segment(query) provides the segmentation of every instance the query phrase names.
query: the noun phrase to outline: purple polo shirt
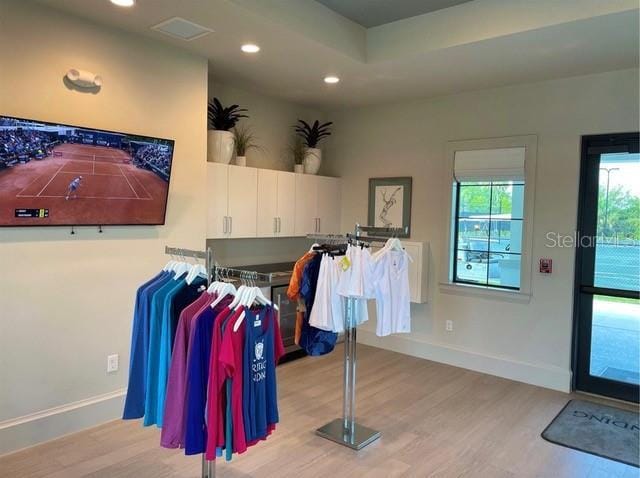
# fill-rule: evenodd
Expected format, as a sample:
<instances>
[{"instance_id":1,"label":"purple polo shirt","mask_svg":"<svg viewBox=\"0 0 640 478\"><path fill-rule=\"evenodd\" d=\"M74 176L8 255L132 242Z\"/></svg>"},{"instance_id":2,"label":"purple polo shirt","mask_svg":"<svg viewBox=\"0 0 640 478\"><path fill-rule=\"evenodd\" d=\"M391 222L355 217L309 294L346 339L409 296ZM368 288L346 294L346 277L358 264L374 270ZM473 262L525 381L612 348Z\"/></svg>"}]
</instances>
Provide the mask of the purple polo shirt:
<instances>
[{"instance_id":1,"label":"purple polo shirt","mask_svg":"<svg viewBox=\"0 0 640 478\"><path fill-rule=\"evenodd\" d=\"M186 388L186 376L189 341L191 333L191 327L194 317L198 316L202 309L210 305L215 297L205 291L181 312L177 326L169 373L165 403L163 426L161 433L161 446L167 448L184 448L184 413Z\"/></svg>"}]
</instances>

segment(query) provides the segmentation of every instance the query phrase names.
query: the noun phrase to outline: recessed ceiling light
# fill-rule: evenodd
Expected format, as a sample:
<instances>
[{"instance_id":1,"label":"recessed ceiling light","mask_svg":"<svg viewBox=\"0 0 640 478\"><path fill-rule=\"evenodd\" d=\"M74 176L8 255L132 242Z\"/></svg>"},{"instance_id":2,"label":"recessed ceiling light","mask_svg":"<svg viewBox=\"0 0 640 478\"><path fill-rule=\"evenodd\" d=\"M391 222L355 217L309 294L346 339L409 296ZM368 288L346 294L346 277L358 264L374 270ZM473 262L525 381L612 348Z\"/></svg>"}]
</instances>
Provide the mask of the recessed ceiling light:
<instances>
[{"instance_id":1,"label":"recessed ceiling light","mask_svg":"<svg viewBox=\"0 0 640 478\"><path fill-rule=\"evenodd\" d=\"M328 76L324 78L324 82L330 84L334 84L339 82L341 80L336 76Z\"/></svg>"},{"instance_id":2,"label":"recessed ceiling light","mask_svg":"<svg viewBox=\"0 0 640 478\"><path fill-rule=\"evenodd\" d=\"M112 4L122 7L130 7L134 5L135 4L135 0L110 0Z\"/></svg>"},{"instance_id":3,"label":"recessed ceiling light","mask_svg":"<svg viewBox=\"0 0 640 478\"><path fill-rule=\"evenodd\" d=\"M258 45L252 44L245 44L241 46L241 50L246 53L256 53L260 51L260 47Z\"/></svg>"}]
</instances>

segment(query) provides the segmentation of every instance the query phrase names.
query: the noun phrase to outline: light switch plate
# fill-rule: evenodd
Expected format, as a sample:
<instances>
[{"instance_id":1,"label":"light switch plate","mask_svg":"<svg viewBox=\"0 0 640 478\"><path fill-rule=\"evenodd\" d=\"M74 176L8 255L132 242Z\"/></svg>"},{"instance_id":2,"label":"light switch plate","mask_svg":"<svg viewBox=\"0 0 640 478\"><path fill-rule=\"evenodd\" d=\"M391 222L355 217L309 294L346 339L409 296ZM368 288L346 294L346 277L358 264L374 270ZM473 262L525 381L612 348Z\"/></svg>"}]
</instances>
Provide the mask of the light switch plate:
<instances>
[{"instance_id":1,"label":"light switch plate","mask_svg":"<svg viewBox=\"0 0 640 478\"><path fill-rule=\"evenodd\" d=\"M117 354L112 354L114 355L109 355L107 358L107 373L113 373L118 371L119 365L119 355Z\"/></svg>"}]
</instances>

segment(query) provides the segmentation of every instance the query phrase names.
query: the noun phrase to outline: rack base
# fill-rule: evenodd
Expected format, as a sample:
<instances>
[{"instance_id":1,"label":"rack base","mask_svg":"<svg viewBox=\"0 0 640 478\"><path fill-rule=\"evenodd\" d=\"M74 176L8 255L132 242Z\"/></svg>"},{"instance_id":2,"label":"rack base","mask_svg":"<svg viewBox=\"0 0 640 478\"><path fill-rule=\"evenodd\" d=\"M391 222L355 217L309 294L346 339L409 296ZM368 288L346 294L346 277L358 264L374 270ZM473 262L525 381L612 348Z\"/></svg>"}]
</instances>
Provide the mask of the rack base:
<instances>
[{"instance_id":1,"label":"rack base","mask_svg":"<svg viewBox=\"0 0 640 478\"><path fill-rule=\"evenodd\" d=\"M316 430L316 434L322 437L355 450L359 450L370 444L381 436L380 432L354 422L353 426L354 430L353 434L351 433L350 426L345 427L345 421L341 418L337 418Z\"/></svg>"}]
</instances>

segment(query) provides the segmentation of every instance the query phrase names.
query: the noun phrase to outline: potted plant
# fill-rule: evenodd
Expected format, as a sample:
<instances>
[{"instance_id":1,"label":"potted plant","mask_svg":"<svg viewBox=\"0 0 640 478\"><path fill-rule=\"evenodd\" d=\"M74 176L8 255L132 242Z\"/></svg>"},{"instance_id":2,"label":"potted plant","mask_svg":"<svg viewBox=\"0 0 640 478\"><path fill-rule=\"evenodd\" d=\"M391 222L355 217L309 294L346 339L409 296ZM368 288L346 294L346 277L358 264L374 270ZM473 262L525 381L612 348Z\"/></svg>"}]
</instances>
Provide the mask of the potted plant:
<instances>
[{"instance_id":1,"label":"potted plant","mask_svg":"<svg viewBox=\"0 0 640 478\"><path fill-rule=\"evenodd\" d=\"M248 110L235 104L225 108L217 98L215 98L208 103L208 121L209 125L208 138L208 161L228 164L231 160L234 150L234 143L233 134L230 130L234 127L241 118L246 118L249 116L242 114Z\"/></svg>"},{"instance_id":2,"label":"potted plant","mask_svg":"<svg viewBox=\"0 0 640 478\"><path fill-rule=\"evenodd\" d=\"M233 129L234 146L236 155L236 165L241 166L246 166L246 154L249 150L253 149L257 150L262 148L255 143L255 137L253 133L249 128L236 126Z\"/></svg>"},{"instance_id":3,"label":"potted plant","mask_svg":"<svg viewBox=\"0 0 640 478\"><path fill-rule=\"evenodd\" d=\"M329 127L334 123L327 122L321 125L317 119L311 126L303 120L298 120L298 124L293 127L302 140L306 148L303 164L305 174L317 174L321 164L322 156L322 151L317 146L319 142L324 138L331 135Z\"/></svg>"},{"instance_id":4,"label":"potted plant","mask_svg":"<svg viewBox=\"0 0 640 478\"><path fill-rule=\"evenodd\" d=\"M304 173L304 161L306 150L305 144L300 137L296 135L292 140L288 147L289 153L293 159L294 163L294 173Z\"/></svg>"}]
</instances>

